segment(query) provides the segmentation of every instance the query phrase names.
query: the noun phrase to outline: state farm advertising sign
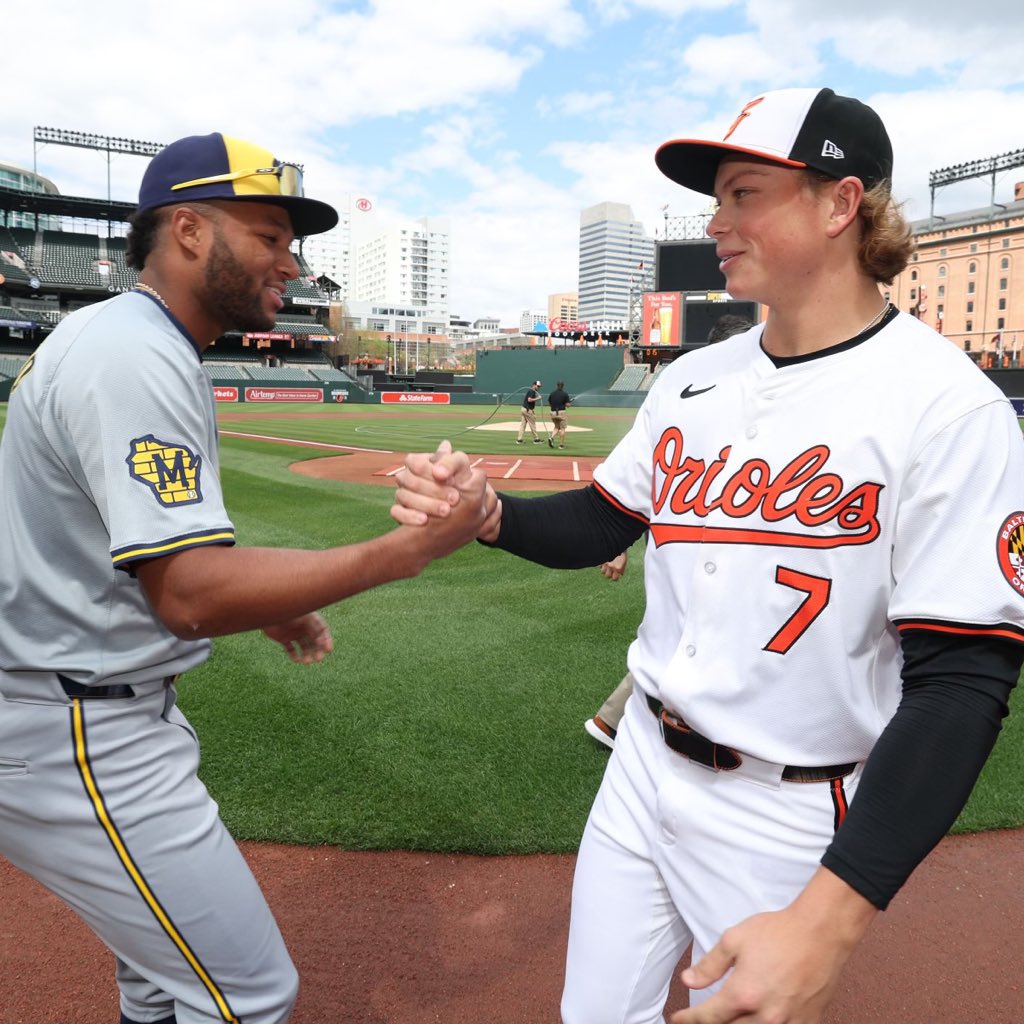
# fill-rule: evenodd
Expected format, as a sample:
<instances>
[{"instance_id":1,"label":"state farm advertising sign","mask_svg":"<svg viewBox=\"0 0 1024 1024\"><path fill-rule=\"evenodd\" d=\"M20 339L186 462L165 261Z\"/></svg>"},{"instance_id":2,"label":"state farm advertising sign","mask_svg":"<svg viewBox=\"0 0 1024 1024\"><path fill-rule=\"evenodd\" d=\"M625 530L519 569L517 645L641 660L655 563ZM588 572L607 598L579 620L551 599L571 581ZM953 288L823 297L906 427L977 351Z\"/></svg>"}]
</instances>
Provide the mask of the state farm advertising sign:
<instances>
[{"instance_id":1,"label":"state farm advertising sign","mask_svg":"<svg viewBox=\"0 0 1024 1024\"><path fill-rule=\"evenodd\" d=\"M438 404L450 405L450 397L449 393L427 392L381 392L381 404L400 404L415 405Z\"/></svg>"},{"instance_id":2,"label":"state farm advertising sign","mask_svg":"<svg viewBox=\"0 0 1024 1024\"><path fill-rule=\"evenodd\" d=\"M245 390L245 401L250 402L273 402L277 401L290 402L314 402L321 403L323 399L323 391L319 389L248 387Z\"/></svg>"},{"instance_id":3,"label":"state farm advertising sign","mask_svg":"<svg viewBox=\"0 0 1024 1024\"><path fill-rule=\"evenodd\" d=\"M225 387L216 386L213 388L215 400L219 402L238 402L239 398L239 388L227 386Z\"/></svg>"}]
</instances>

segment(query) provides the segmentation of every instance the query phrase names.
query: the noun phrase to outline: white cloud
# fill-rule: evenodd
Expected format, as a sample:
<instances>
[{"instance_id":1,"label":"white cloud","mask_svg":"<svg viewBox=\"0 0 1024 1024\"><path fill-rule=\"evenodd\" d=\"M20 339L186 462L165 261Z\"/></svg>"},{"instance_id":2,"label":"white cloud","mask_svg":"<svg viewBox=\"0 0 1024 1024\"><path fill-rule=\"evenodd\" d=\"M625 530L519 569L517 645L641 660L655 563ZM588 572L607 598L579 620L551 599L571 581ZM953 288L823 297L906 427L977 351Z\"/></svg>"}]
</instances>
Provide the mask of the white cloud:
<instances>
[{"instance_id":1,"label":"white cloud","mask_svg":"<svg viewBox=\"0 0 1024 1024\"><path fill-rule=\"evenodd\" d=\"M911 198L913 217L928 214L930 170L1018 148L1024 116L1024 63L1018 58L1024 15L1020 0L988 0L968 12L951 0L864 0L856 9L809 0L448 0L440 6L417 0L229 0L177 0L173 7L137 0L107 0L102 6L73 0L39 0L5 10L5 76L11 101L0 112L0 161L38 167L67 194L106 195L108 163L101 153L50 146L32 150L32 127L42 125L162 142L215 129L259 142L283 157L303 161L312 193L344 202L349 194L370 196L381 217L448 216L453 236L452 306L471 319L491 311L510 323L555 291L576 287L579 210L598 201L625 201L649 229L660 227L665 203L673 216L699 212L707 201L661 177L652 160L659 143L682 134L719 136L745 100L765 89L822 83L863 97L887 120L896 147L896 191ZM132 199L145 163L139 157L117 156L108 164L113 197ZM940 192L937 210L984 204L990 187L984 179ZM997 180L997 201L1024 173L1015 170Z\"/></svg>"},{"instance_id":2,"label":"white cloud","mask_svg":"<svg viewBox=\"0 0 1024 1024\"><path fill-rule=\"evenodd\" d=\"M687 73L680 83L696 94L737 99L761 92L768 82L772 89L804 84L819 75L821 66L813 45L791 47L787 50L765 44L762 37L754 33L744 33L739 35L719 36L704 35L694 40L681 55Z\"/></svg>"},{"instance_id":3,"label":"white cloud","mask_svg":"<svg viewBox=\"0 0 1024 1024\"><path fill-rule=\"evenodd\" d=\"M907 212L912 219L924 218L929 213L931 197L928 181L929 173L957 164L992 157L1021 148L1020 125L1024 123L1024 94L985 90L950 89L899 94L885 93L865 98L878 112L886 124L894 145L894 193L908 201ZM985 177L940 189L935 195L935 210L940 213L986 205L991 195L991 178ZM1024 179L1024 166L996 176L996 202L1006 202L1013 197L1013 183Z\"/></svg>"},{"instance_id":4,"label":"white cloud","mask_svg":"<svg viewBox=\"0 0 1024 1024\"><path fill-rule=\"evenodd\" d=\"M611 91L603 90L594 92L569 92L556 97L544 97L538 105L538 113L543 117L575 118L585 114L592 114L598 111L608 111L617 108L619 97Z\"/></svg>"}]
</instances>

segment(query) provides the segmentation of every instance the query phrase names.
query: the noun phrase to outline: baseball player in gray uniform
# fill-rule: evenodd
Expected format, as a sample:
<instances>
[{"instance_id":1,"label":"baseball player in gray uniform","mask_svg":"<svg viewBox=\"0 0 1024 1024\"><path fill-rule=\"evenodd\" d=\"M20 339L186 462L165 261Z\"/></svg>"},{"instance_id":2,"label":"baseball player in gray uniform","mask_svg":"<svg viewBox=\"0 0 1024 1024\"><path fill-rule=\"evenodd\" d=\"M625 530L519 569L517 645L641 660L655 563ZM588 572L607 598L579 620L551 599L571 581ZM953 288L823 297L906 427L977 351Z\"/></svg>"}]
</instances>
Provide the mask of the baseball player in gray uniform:
<instances>
[{"instance_id":1,"label":"baseball player in gray uniform","mask_svg":"<svg viewBox=\"0 0 1024 1024\"><path fill-rule=\"evenodd\" d=\"M911 235L891 197L892 149L883 124L871 108L826 89L787 89L753 98L718 139L673 139L655 157L667 177L718 200L709 228L731 296L768 305L766 323L677 359L654 384L629 433L595 472L594 486L532 500L500 495L501 520L480 539L548 566L571 568L601 564L650 530L645 557L646 614L627 658L635 685L584 834L576 867L562 1013L565 1024L652 1024L661 1020L673 969L691 943L690 1007L671 1015L672 1024L819 1022L845 962L871 921L956 819L996 738L1024 656L1024 444L1011 405L957 347L888 303L879 288L907 265ZM424 523L457 498L465 455L408 458L393 514L401 523Z\"/></svg>"},{"instance_id":2,"label":"baseball player in gray uniform","mask_svg":"<svg viewBox=\"0 0 1024 1024\"><path fill-rule=\"evenodd\" d=\"M130 258L142 272L138 289L68 316L29 360L14 386L0 452L0 801L0 853L71 905L115 954L122 1024L278 1023L287 1020L297 992L297 975L261 892L197 776L197 738L174 702L177 677L208 658L212 636L260 628L298 663L319 662L332 648L331 634L316 609L386 581L410 576L475 536L483 517L481 501L433 533L402 527L362 543L319 551L239 548L221 493L213 395L199 355L227 330L269 331L298 267L289 247L294 235L326 231L338 220L333 208L302 195L299 171L257 146L215 133L178 140L154 157L145 173L129 240Z\"/></svg>"}]
</instances>

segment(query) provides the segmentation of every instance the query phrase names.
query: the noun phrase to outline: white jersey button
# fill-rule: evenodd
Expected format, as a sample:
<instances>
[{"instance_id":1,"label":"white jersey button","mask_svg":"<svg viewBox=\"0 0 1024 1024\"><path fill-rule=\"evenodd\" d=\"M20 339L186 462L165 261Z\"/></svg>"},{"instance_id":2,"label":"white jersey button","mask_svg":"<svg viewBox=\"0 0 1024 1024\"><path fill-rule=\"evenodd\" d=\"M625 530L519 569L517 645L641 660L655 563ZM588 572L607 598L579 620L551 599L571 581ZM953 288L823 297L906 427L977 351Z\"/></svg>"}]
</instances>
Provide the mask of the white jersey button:
<instances>
[{"instance_id":1,"label":"white jersey button","mask_svg":"<svg viewBox=\"0 0 1024 1024\"><path fill-rule=\"evenodd\" d=\"M717 567L714 562L709 561L704 564L704 569L706 573L710 575L715 573Z\"/></svg>"},{"instance_id":2,"label":"white jersey button","mask_svg":"<svg viewBox=\"0 0 1024 1024\"><path fill-rule=\"evenodd\" d=\"M696 647L692 644L685 647L685 652L688 657L694 657L696 653Z\"/></svg>"},{"instance_id":3,"label":"white jersey button","mask_svg":"<svg viewBox=\"0 0 1024 1024\"><path fill-rule=\"evenodd\" d=\"M758 433L757 427L752 425L746 429L746 436L748 439L752 439L756 437Z\"/></svg>"}]
</instances>

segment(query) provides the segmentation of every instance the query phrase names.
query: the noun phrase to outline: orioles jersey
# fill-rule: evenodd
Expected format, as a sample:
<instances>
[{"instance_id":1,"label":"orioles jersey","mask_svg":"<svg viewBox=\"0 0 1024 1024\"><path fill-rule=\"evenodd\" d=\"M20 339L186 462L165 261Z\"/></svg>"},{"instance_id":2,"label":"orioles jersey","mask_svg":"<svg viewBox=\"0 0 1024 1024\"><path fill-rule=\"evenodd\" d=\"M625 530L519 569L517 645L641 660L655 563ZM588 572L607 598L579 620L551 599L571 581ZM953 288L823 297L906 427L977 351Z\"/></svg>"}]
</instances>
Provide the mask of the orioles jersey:
<instances>
[{"instance_id":1,"label":"orioles jersey","mask_svg":"<svg viewBox=\"0 0 1024 1024\"><path fill-rule=\"evenodd\" d=\"M69 315L31 357L12 392L0 453L0 664L5 671L58 671L85 685L100 680L129 683L177 674L207 658L211 641L177 639L155 616L130 568L135 562L201 545L234 543L234 533L220 490L214 398L197 350L185 328L151 297L134 291Z\"/></svg>"},{"instance_id":2,"label":"orioles jersey","mask_svg":"<svg viewBox=\"0 0 1024 1024\"><path fill-rule=\"evenodd\" d=\"M1024 441L1010 402L956 347L907 314L896 314L855 342L778 366L759 347L763 326L679 358L659 376L628 434L593 475L606 498L650 525L644 569L647 609L627 661L639 686L715 741L781 765L863 761L897 707L901 691L900 631L917 629L1024 640Z\"/></svg>"}]
</instances>

